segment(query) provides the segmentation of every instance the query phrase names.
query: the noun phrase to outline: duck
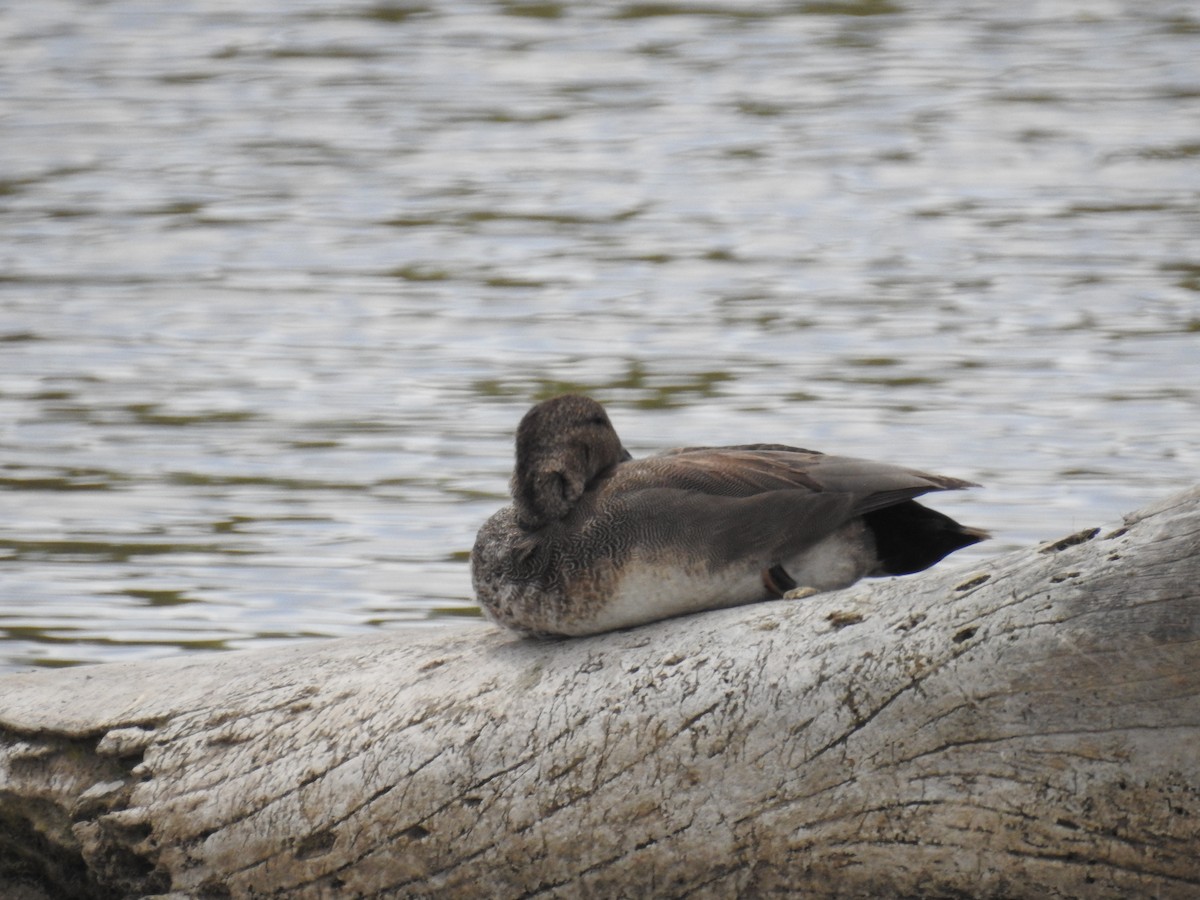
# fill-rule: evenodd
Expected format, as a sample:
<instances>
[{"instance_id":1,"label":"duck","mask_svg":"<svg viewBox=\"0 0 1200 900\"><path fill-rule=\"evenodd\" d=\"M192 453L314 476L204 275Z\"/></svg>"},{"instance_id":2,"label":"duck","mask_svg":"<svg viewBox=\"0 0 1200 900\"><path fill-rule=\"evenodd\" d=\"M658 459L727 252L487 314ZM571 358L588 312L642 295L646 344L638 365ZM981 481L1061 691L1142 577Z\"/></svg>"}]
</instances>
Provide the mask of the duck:
<instances>
[{"instance_id":1,"label":"duck","mask_svg":"<svg viewBox=\"0 0 1200 900\"><path fill-rule=\"evenodd\" d=\"M525 635L579 637L632 627L666 618L775 599L795 600L852 585L862 578L904 575L926 570L953 552L990 537L985 530L967 527L913 499L927 493L979 487L971 481L868 460L834 455L782 444L683 447L636 459L625 448L603 405L586 395L566 394L537 403L522 417L515 434L515 464L510 483L512 502L492 515L479 530L471 554L472 583L482 612L497 624Z\"/></svg>"}]
</instances>

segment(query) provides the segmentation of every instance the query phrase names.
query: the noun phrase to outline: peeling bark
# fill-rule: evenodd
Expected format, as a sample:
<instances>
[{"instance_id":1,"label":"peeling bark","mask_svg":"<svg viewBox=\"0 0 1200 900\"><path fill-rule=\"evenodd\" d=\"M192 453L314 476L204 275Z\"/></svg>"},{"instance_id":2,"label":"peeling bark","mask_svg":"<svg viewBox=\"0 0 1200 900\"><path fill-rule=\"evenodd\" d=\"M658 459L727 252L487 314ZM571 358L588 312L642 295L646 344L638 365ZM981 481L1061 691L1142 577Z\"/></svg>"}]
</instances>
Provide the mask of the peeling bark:
<instances>
[{"instance_id":1,"label":"peeling bark","mask_svg":"<svg viewBox=\"0 0 1200 900\"><path fill-rule=\"evenodd\" d=\"M810 896L1196 897L1200 882L1200 487L1131 516L1121 528L1087 532L997 559L966 572L949 569L813 597L702 614L592 638L547 642L519 639L483 624L229 654L6 676L0 698L0 893L7 897L351 897L725 897L800 892Z\"/></svg>"}]
</instances>

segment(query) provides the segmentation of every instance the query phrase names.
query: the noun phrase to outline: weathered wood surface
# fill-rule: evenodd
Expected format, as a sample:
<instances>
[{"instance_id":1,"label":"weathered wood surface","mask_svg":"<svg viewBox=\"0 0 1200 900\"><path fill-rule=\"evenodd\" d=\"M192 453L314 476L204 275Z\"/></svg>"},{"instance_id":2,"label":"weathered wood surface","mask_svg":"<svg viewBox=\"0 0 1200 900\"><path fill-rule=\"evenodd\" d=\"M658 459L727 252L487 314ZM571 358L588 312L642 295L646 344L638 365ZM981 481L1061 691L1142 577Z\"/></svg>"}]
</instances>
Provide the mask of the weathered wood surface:
<instances>
[{"instance_id":1,"label":"weathered wood surface","mask_svg":"<svg viewBox=\"0 0 1200 900\"><path fill-rule=\"evenodd\" d=\"M1200 888L1200 498L1199 487L1130 517L1125 525L1005 556L970 570L946 569L815 597L710 613L592 638L555 642L520 640L482 623L260 651L9 676L0 685L0 896L94 897L169 894L176 897L734 897L802 893L807 896L1197 897Z\"/></svg>"}]
</instances>

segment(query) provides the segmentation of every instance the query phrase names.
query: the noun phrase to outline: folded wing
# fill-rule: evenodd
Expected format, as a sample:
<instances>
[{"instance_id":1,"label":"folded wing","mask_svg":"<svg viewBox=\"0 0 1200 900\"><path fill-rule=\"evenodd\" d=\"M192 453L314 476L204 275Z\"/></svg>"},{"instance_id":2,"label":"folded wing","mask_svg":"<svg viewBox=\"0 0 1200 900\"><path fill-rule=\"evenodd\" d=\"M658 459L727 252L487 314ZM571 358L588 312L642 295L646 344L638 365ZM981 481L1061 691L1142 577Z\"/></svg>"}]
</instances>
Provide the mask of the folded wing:
<instances>
[{"instance_id":1,"label":"folded wing","mask_svg":"<svg viewBox=\"0 0 1200 900\"><path fill-rule=\"evenodd\" d=\"M757 444L731 447L685 448L626 463L617 472L623 484L676 488L713 495L745 497L782 490L793 490L817 494L843 494L852 496L851 510L859 514L886 507L934 491L963 489L978 486L969 481L858 458L831 456L814 451L780 445Z\"/></svg>"}]
</instances>

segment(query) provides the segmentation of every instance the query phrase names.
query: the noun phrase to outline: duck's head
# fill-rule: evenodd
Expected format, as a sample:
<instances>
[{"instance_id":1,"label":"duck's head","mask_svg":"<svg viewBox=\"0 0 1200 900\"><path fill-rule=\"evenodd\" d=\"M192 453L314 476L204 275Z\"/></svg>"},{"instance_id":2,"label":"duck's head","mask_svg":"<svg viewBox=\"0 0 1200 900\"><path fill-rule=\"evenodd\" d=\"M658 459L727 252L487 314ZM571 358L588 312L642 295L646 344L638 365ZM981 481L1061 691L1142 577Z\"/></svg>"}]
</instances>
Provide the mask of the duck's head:
<instances>
[{"instance_id":1,"label":"duck's head","mask_svg":"<svg viewBox=\"0 0 1200 900\"><path fill-rule=\"evenodd\" d=\"M591 398L578 395L563 395L535 405L521 420L516 433L516 461L511 487L519 523L526 530L536 530L561 519L569 512L595 478L617 464L632 457L624 448L603 407Z\"/></svg>"}]
</instances>

